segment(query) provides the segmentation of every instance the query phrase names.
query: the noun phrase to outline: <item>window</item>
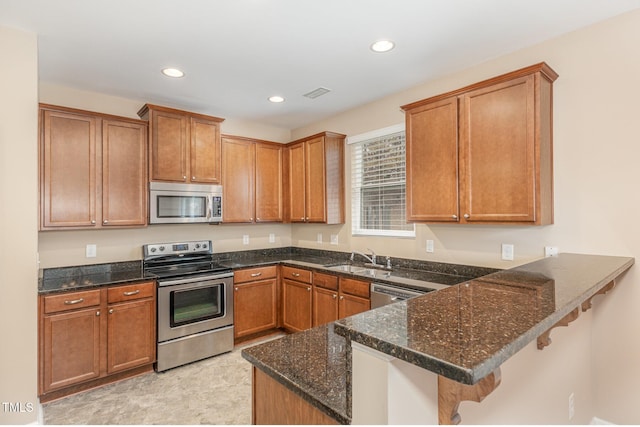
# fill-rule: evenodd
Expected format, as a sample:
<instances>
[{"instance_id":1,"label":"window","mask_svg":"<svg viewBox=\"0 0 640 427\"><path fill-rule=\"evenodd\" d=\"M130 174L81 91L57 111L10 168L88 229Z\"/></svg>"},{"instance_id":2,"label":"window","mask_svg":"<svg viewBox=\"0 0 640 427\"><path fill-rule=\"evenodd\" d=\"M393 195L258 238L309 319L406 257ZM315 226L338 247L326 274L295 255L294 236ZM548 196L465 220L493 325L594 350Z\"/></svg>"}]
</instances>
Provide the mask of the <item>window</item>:
<instances>
[{"instance_id":1,"label":"window","mask_svg":"<svg viewBox=\"0 0 640 427\"><path fill-rule=\"evenodd\" d=\"M406 223L405 204L405 136L404 125L397 125L349 138L352 156L352 234L357 235L373 235L407 237L415 237L415 225Z\"/></svg>"}]
</instances>

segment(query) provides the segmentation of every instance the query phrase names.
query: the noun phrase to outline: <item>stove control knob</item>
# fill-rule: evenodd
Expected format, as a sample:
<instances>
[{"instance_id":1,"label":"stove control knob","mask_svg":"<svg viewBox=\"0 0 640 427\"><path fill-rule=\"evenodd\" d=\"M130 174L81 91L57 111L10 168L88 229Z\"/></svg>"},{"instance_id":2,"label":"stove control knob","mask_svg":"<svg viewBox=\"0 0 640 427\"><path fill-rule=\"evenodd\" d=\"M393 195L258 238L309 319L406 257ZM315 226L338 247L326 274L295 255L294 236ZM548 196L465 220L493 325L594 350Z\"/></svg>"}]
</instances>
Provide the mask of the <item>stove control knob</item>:
<instances>
[{"instance_id":1,"label":"stove control knob","mask_svg":"<svg viewBox=\"0 0 640 427\"><path fill-rule=\"evenodd\" d=\"M153 246L150 250L150 252L154 253L155 251L156 253L156 248L154 247Z\"/></svg>"},{"instance_id":2,"label":"stove control knob","mask_svg":"<svg viewBox=\"0 0 640 427\"><path fill-rule=\"evenodd\" d=\"M205 243L203 243L202 246L203 249L207 249L207 244Z\"/></svg>"},{"instance_id":3,"label":"stove control knob","mask_svg":"<svg viewBox=\"0 0 640 427\"><path fill-rule=\"evenodd\" d=\"M199 249L201 245L198 243L196 243L195 246L196 249Z\"/></svg>"},{"instance_id":4,"label":"stove control knob","mask_svg":"<svg viewBox=\"0 0 640 427\"><path fill-rule=\"evenodd\" d=\"M164 251L165 249L165 247L164 246L160 246L159 249L160 251Z\"/></svg>"}]
</instances>

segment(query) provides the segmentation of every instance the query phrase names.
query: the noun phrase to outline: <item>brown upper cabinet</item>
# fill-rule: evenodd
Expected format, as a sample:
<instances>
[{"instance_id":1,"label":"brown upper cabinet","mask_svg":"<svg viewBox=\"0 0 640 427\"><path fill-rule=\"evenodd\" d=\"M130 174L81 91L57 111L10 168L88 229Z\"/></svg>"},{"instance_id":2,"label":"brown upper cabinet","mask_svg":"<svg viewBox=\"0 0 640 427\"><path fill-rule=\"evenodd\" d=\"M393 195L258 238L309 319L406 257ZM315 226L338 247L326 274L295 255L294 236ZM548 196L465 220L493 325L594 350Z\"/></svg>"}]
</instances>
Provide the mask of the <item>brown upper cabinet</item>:
<instances>
[{"instance_id":1,"label":"brown upper cabinet","mask_svg":"<svg viewBox=\"0 0 640 427\"><path fill-rule=\"evenodd\" d=\"M283 188L282 179L284 146L282 144L224 135L222 139L222 179L224 204L223 217L223 222L283 222Z\"/></svg>"},{"instance_id":2,"label":"brown upper cabinet","mask_svg":"<svg viewBox=\"0 0 640 427\"><path fill-rule=\"evenodd\" d=\"M219 184L221 180L221 170L220 123L225 119L149 104L145 104L138 113L141 118L149 121L150 147L150 180L155 181L184 182L214 184Z\"/></svg>"},{"instance_id":3,"label":"brown upper cabinet","mask_svg":"<svg viewBox=\"0 0 640 427\"><path fill-rule=\"evenodd\" d=\"M552 83L559 77L546 63L540 63L457 90L403 106L406 116L407 171L406 182L407 219L411 221L432 222L545 225L553 223L552 99Z\"/></svg>"},{"instance_id":4,"label":"brown upper cabinet","mask_svg":"<svg viewBox=\"0 0 640 427\"><path fill-rule=\"evenodd\" d=\"M344 149L345 135L328 132L324 132L292 142L287 147L285 165L285 222L309 222L333 224L341 224L345 222L344 183Z\"/></svg>"},{"instance_id":5,"label":"brown upper cabinet","mask_svg":"<svg viewBox=\"0 0 640 427\"><path fill-rule=\"evenodd\" d=\"M40 145L39 149L40 171L40 230L112 227L146 226L147 217L147 124L143 121L44 104L40 104Z\"/></svg>"}]
</instances>

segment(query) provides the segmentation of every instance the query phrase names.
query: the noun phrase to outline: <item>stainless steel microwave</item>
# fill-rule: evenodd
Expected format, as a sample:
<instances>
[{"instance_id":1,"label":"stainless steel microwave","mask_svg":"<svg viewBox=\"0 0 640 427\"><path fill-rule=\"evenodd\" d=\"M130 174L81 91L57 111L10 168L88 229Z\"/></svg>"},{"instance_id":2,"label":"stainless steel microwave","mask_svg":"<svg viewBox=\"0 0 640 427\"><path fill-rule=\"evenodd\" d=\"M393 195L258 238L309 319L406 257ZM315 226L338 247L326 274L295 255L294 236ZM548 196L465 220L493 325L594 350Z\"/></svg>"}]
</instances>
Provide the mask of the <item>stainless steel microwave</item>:
<instances>
[{"instance_id":1,"label":"stainless steel microwave","mask_svg":"<svg viewBox=\"0 0 640 427\"><path fill-rule=\"evenodd\" d=\"M222 186L218 185L171 183L162 182L150 182L149 213L149 224L191 223L217 223L222 221Z\"/></svg>"}]
</instances>

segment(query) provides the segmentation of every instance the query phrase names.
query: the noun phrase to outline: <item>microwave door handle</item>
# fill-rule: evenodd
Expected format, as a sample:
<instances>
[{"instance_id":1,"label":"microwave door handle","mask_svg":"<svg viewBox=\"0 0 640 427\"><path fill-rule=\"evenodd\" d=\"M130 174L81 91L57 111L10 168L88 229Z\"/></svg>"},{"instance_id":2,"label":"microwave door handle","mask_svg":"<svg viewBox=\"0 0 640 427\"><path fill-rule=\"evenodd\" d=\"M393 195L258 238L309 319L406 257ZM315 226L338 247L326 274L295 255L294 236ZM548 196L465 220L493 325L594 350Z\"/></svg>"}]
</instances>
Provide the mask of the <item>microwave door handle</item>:
<instances>
[{"instance_id":1,"label":"microwave door handle","mask_svg":"<svg viewBox=\"0 0 640 427\"><path fill-rule=\"evenodd\" d=\"M213 197L212 195L208 195L207 198L207 215L206 213L207 218L206 218L208 222L211 222L213 219Z\"/></svg>"}]
</instances>

